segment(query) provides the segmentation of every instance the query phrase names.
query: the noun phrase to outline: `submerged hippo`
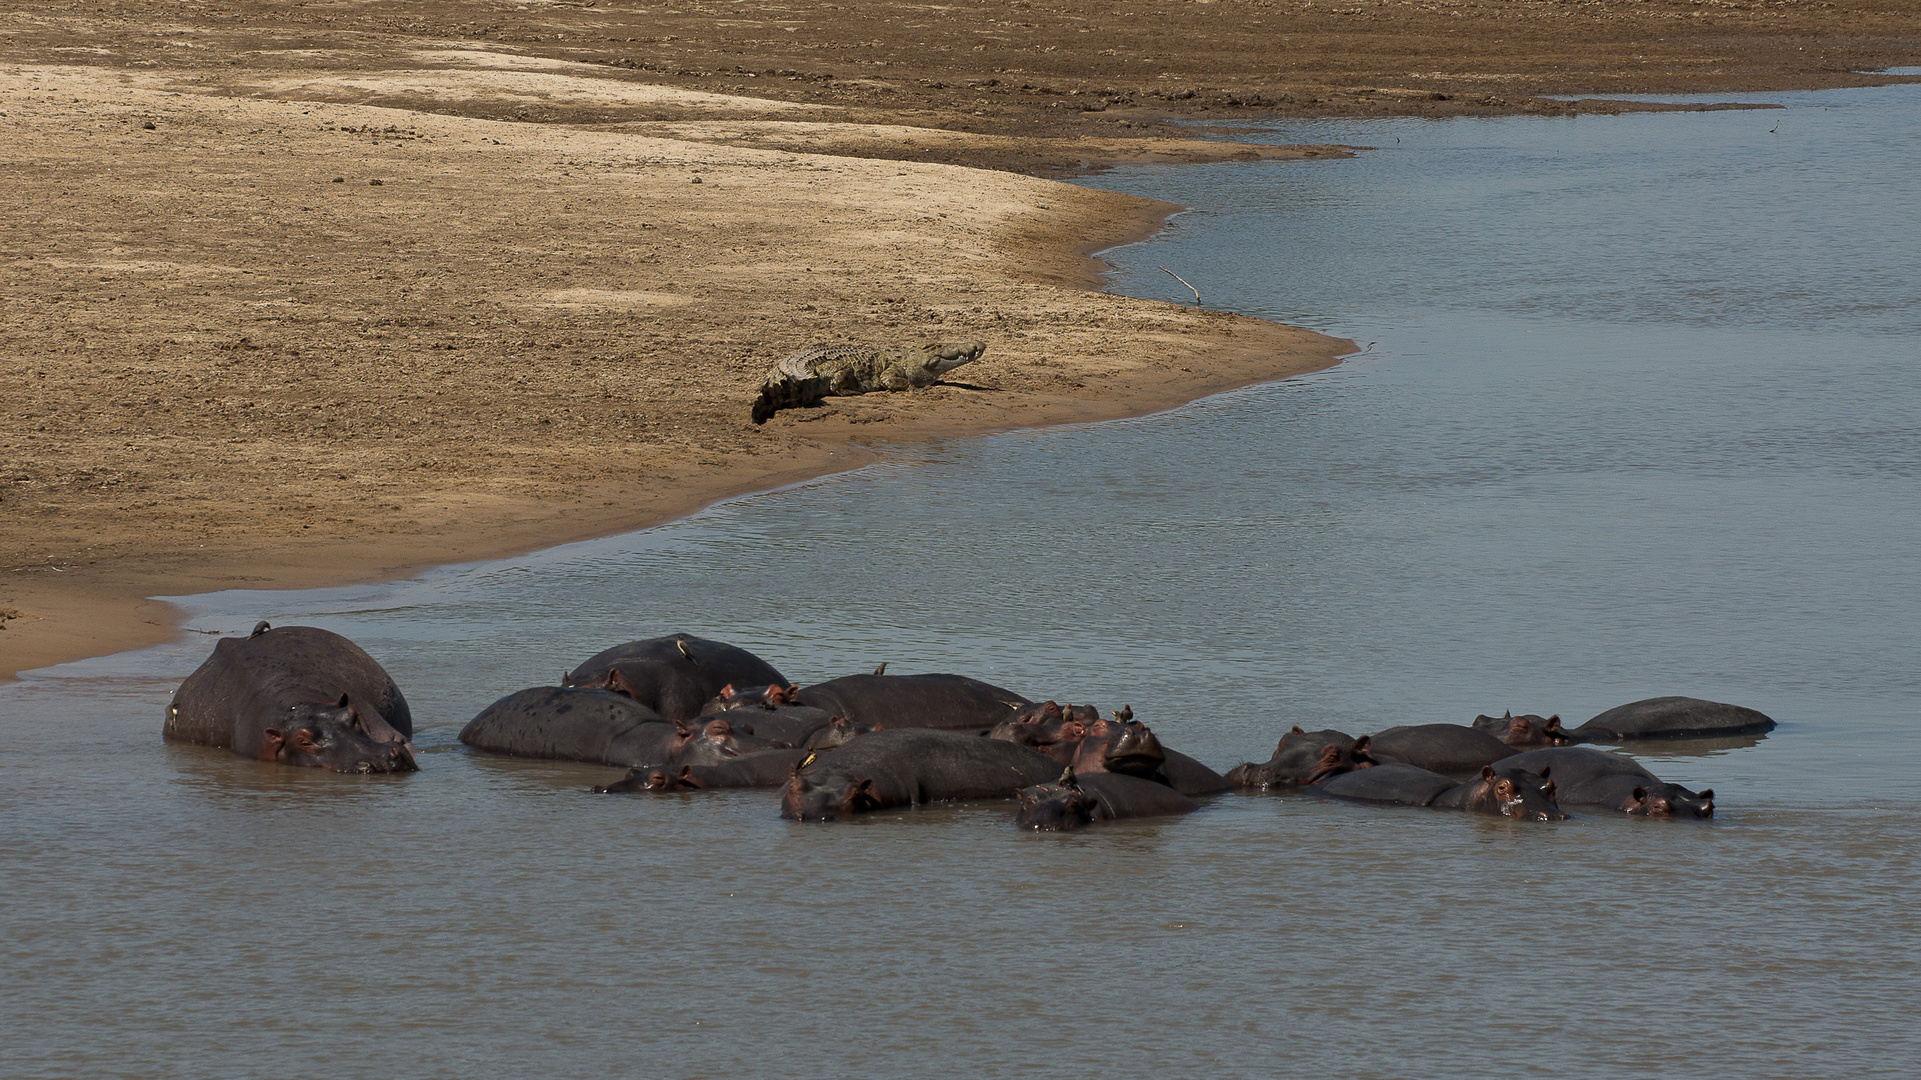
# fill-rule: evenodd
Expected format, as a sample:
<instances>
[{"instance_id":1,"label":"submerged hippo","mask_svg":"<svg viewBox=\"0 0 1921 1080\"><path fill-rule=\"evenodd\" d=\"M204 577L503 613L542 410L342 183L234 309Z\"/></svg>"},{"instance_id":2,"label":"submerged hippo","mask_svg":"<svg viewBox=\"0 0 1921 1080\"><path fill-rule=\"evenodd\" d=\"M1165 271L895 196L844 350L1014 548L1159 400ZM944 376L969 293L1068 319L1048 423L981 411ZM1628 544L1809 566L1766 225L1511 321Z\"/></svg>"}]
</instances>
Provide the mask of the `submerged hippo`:
<instances>
[{"instance_id":1,"label":"submerged hippo","mask_svg":"<svg viewBox=\"0 0 1921 1080\"><path fill-rule=\"evenodd\" d=\"M604 689L630 697L669 721L693 719L725 686L786 686L788 682L775 668L743 648L682 634L630 642L601 652L563 676L562 685Z\"/></svg>"},{"instance_id":2,"label":"submerged hippo","mask_svg":"<svg viewBox=\"0 0 1921 1080\"><path fill-rule=\"evenodd\" d=\"M1372 756L1368 737L1355 738L1332 728L1309 733L1297 725L1281 737L1271 758L1265 763L1244 763L1229 770L1223 779L1228 787L1265 791L1278 787L1304 786L1341 772L1372 767L1380 762Z\"/></svg>"},{"instance_id":3,"label":"submerged hippo","mask_svg":"<svg viewBox=\"0 0 1921 1080\"><path fill-rule=\"evenodd\" d=\"M775 747L773 741L735 731L725 719L713 718L667 722L649 708L620 694L578 687L534 687L511 694L490 705L463 728L458 740L481 751L513 756L601 763L628 767L646 765L717 764L747 752Z\"/></svg>"},{"instance_id":4,"label":"submerged hippo","mask_svg":"<svg viewBox=\"0 0 1921 1080\"><path fill-rule=\"evenodd\" d=\"M1028 699L1005 689L964 676L945 674L894 676L872 674L847 676L801 689L795 703L818 708L858 724L888 728L928 728L957 731L985 731L1008 719L1016 709L1032 704Z\"/></svg>"},{"instance_id":5,"label":"submerged hippo","mask_svg":"<svg viewBox=\"0 0 1921 1080\"><path fill-rule=\"evenodd\" d=\"M1401 763L1390 763L1367 769L1340 773L1312 787L1313 792L1340 800L1381 805L1397 805L1456 810L1537 821L1566 820L1567 814L1556 805L1554 784L1541 777L1498 774L1492 766L1484 766L1478 776L1462 783L1431 771Z\"/></svg>"},{"instance_id":6,"label":"submerged hippo","mask_svg":"<svg viewBox=\"0 0 1921 1080\"><path fill-rule=\"evenodd\" d=\"M1636 816L1710 818L1714 811L1714 792L1708 788L1698 792L1661 780L1632 759L1622 754L1578 747L1536 749L1518 754L1499 763L1501 772L1516 769L1551 777L1556 787L1556 801L1569 806L1599 807Z\"/></svg>"},{"instance_id":7,"label":"submerged hippo","mask_svg":"<svg viewBox=\"0 0 1921 1080\"><path fill-rule=\"evenodd\" d=\"M162 735L168 739L230 749L243 757L345 773L410 772L418 769L411 744L412 722L409 707L388 673L362 649L344 637L319 628L297 626L274 628L262 621L249 637L218 640L211 656L183 681L168 708Z\"/></svg>"},{"instance_id":8,"label":"submerged hippo","mask_svg":"<svg viewBox=\"0 0 1921 1080\"><path fill-rule=\"evenodd\" d=\"M1018 827L1040 831L1067 831L1089 824L1119 819L1178 815L1199 809L1198 803L1166 785L1126 774L1107 773L1077 774L1070 768L1055 783L1024 788L1017 792L1021 805L1014 821Z\"/></svg>"},{"instance_id":9,"label":"submerged hippo","mask_svg":"<svg viewBox=\"0 0 1921 1080\"><path fill-rule=\"evenodd\" d=\"M1515 749L1487 732L1456 724L1428 724L1390 728L1372 735L1367 748L1376 760L1383 763L1400 762L1459 779L1473 776L1484 767L1516 753Z\"/></svg>"},{"instance_id":10,"label":"submerged hippo","mask_svg":"<svg viewBox=\"0 0 1921 1080\"><path fill-rule=\"evenodd\" d=\"M646 791L688 791L780 787L790 779L803 762L810 760L815 751L804 749L771 749L746 753L719 764L658 765L635 767L623 778L610 784L591 788L593 793L626 793Z\"/></svg>"},{"instance_id":11,"label":"submerged hippo","mask_svg":"<svg viewBox=\"0 0 1921 1080\"><path fill-rule=\"evenodd\" d=\"M1011 798L1022 788L1041 784L1060 775L1060 764L1032 749L1009 742L960 733L920 728L897 728L866 734L800 768L782 789L780 817L811 821L837 820L879 809L950 800Z\"/></svg>"},{"instance_id":12,"label":"submerged hippo","mask_svg":"<svg viewBox=\"0 0 1921 1080\"><path fill-rule=\"evenodd\" d=\"M1771 718L1753 709L1694 698L1670 696L1645 699L1607 710L1567 734L1574 740L1611 743L1639 739L1684 738L1708 738L1768 732L1776 726Z\"/></svg>"}]
</instances>

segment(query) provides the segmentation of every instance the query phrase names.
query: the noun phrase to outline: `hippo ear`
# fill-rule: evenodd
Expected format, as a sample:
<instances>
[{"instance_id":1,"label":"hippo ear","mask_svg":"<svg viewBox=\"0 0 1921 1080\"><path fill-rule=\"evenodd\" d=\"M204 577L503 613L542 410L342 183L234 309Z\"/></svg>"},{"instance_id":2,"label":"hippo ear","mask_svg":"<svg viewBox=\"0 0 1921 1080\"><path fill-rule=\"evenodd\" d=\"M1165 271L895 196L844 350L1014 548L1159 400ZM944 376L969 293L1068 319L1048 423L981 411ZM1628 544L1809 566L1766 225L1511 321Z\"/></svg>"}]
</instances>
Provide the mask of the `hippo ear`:
<instances>
[{"instance_id":1,"label":"hippo ear","mask_svg":"<svg viewBox=\"0 0 1921 1080\"><path fill-rule=\"evenodd\" d=\"M1644 788L1640 786L1632 788L1631 799L1635 806L1640 806L1646 803L1647 799L1647 794Z\"/></svg>"},{"instance_id":2,"label":"hippo ear","mask_svg":"<svg viewBox=\"0 0 1921 1080\"><path fill-rule=\"evenodd\" d=\"M1494 775L1494 771L1490 765L1484 765L1479 774L1483 780L1488 780L1492 779Z\"/></svg>"},{"instance_id":3,"label":"hippo ear","mask_svg":"<svg viewBox=\"0 0 1921 1080\"><path fill-rule=\"evenodd\" d=\"M1297 724L1292 726L1290 734L1305 735L1306 733L1300 725Z\"/></svg>"},{"instance_id":4,"label":"hippo ear","mask_svg":"<svg viewBox=\"0 0 1921 1080\"><path fill-rule=\"evenodd\" d=\"M1371 746L1371 736L1364 735L1355 740L1351 747L1351 751L1357 755L1368 752Z\"/></svg>"},{"instance_id":5,"label":"hippo ear","mask_svg":"<svg viewBox=\"0 0 1921 1080\"><path fill-rule=\"evenodd\" d=\"M735 694L735 689L731 683L723 686L718 692L716 696L719 699L724 700L732 698Z\"/></svg>"},{"instance_id":6,"label":"hippo ear","mask_svg":"<svg viewBox=\"0 0 1921 1080\"><path fill-rule=\"evenodd\" d=\"M343 693L337 702L335 707L341 708L350 707L350 697L347 693Z\"/></svg>"},{"instance_id":7,"label":"hippo ear","mask_svg":"<svg viewBox=\"0 0 1921 1080\"><path fill-rule=\"evenodd\" d=\"M681 785L699 790L703 786L694 777L692 765L683 765L678 780Z\"/></svg>"},{"instance_id":8,"label":"hippo ear","mask_svg":"<svg viewBox=\"0 0 1921 1080\"><path fill-rule=\"evenodd\" d=\"M263 733L263 739L256 756L261 761L277 761L284 755L285 747L285 740L281 730L274 728L266 728Z\"/></svg>"},{"instance_id":9,"label":"hippo ear","mask_svg":"<svg viewBox=\"0 0 1921 1080\"><path fill-rule=\"evenodd\" d=\"M692 729L686 720L678 718L672 721L677 734L684 738L692 737L694 733Z\"/></svg>"},{"instance_id":10,"label":"hippo ear","mask_svg":"<svg viewBox=\"0 0 1921 1080\"><path fill-rule=\"evenodd\" d=\"M1551 766L1544 766L1539 770L1538 775L1544 780L1549 778L1551 771Z\"/></svg>"}]
</instances>

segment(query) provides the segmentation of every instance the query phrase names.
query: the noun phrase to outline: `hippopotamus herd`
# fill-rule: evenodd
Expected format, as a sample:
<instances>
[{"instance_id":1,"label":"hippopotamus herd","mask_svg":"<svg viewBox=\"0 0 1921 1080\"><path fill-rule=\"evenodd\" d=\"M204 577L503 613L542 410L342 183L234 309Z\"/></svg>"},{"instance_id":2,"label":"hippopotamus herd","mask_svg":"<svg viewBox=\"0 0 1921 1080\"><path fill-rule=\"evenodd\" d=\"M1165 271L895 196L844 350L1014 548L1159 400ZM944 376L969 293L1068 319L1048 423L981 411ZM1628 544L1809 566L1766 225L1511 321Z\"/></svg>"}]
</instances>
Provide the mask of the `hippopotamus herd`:
<instances>
[{"instance_id":1,"label":"hippopotamus herd","mask_svg":"<svg viewBox=\"0 0 1921 1080\"><path fill-rule=\"evenodd\" d=\"M1391 727L1363 735L1292 728L1265 763L1242 763L1223 775L1166 745L1128 706L1105 715L1092 706L1032 700L1013 691L956 674L850 675L807 686L795 685L765 660L733 645L680 634L631 642L600 652L564 674L560 685L525 688L491 704L461 730L458 740L485 753L597 763L626 769L625 775L591 789L595 793L682 792L729 788L778 788L779 816L798 821L834 821L889 808L959 800L1018 800L1017 825L1051 832L1125 818L1172 816L1201 809L1198 799L1226 792L1293 791L1342 802L1455 810L1532 821L1564 820L1568 808L1649 817L1712 817L1715 795L1660 780L1625 754L1574 745L1764 733L1775 723L1755 710L1692 698L1659 697L1622 705L1570 730L1555 716L1480 716L1471 725L1435 724ZM411 713L397 686L377 662L346 638L312 627L273 628L263 622L246 638L225 639L182 685L169 706L164 737L220 747L264 761L358 773L415 771Z\"/></svg>"}]
</instances>

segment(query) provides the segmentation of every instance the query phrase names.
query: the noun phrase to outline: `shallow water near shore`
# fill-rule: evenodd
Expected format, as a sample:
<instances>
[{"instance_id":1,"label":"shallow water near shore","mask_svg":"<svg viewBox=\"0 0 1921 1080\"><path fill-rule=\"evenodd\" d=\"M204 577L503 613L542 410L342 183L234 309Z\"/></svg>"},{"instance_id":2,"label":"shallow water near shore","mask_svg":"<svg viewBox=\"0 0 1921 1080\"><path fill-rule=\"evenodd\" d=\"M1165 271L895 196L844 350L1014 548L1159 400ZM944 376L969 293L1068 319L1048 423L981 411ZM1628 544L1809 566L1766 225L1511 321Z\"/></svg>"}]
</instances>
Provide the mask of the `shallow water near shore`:
<instances>
[{"instance_id":1,"label":"shallow water near shore","mask_svg":"<svg viewBox=\"0 0 1921 1080\"><path fill-rule=\"evenodd\" d=\"M672 526L374 588L188 597L192 627L242 634L259 618L347 633L390 668L414 705L421 773L359 779L268 767L158 740L164 703L213 637L50 669L0 690L4 1076L823 1075L1094 1073L1518 1076L1716 1072L1741 1076L1905 1076L1921 1053L1907 1005L1917 997L1921 596L1921 88L1773 95L1786 111L1537 119L1289 123L1266 137L1379 147L1354 159L1129 171L1093 182L1196 206L1157 241L1109 252L1118 292L1181 299L1163 264L1199 286L1207 303L1374 342L1342 367L1136 420L906 449L861 472L723 504ZM1718 793L1712 822L1647 822L1585 815L1557 826L1231 795L1186 818L1044 837L1016 832L1007 804L928 808L835 827L780 822L770 793L602 798L585 792L619 770L470 755L453 736L482 706L620 641L679 630L743 644L801 682L872 669L966 672L1037 697L1131 706L1170 744L1220 768L1265 756L1290 724L1361 731L1504 711L1559 712L1571 725L1627 700L1672 692L1749 704L1782 722L1766 739L1662 746L1640 755L1662 777Z\"/></svg>"}]
</instances>

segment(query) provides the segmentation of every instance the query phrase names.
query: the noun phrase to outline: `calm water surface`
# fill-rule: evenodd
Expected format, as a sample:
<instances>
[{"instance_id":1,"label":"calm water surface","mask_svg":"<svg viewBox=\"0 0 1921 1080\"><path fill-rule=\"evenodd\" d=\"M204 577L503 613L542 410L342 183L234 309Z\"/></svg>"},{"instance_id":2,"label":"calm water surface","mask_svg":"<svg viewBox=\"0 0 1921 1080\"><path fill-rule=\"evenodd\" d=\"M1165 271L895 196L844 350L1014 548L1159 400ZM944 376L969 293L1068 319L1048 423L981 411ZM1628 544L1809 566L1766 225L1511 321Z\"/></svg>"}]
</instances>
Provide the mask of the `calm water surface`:
<instances>
[{"instance_id":1,"label":"calm water surface","mask_svg":"<svg viewBox=\"0 0 1921 1080\"><path fill-rule=\"evenodd\" d=\"M1143 419L911 449L863 472L722 505L674 526L373 589L189 597L193 627L242 633L258 618L323 625L354 637L392 670L416 708L424 770L404 778L347 778L271 768L158 740L163 704L212 638L50 669L0 691L0 1015L3 1076L1032 1075L1595 1076L1679 1071L1757 1077L1912 1075L1916 1038L1921 586L1921 89L1780 95L1788 110L1559 120L1361 121L1274 126L1271 139L1379 146L1358 159L1128 171L1097 182L1197 207L1159 240L1111 253L1118 290L1178 299L1168 265L1221 305L1375 343L1343 367ZM1224 797L1190 818L1044 837L1015 832L1007 805L925 809L832 828L779 822L771 795L589 797L613 769L470 756L453 735L481 707L618 641L681 630L743 643L801 682L872 668L966 671L1038 697L1130 704L1170 742L1220 767L1264 756L1291 723L1363 731L1513 708L1583 719L1617 703L1668 692L1739 701L1782 721L1766 740L1650 754L1656 772L1721 796L1711 823L1580 819L1549 827L1274 797Z\"/></svg>"}]
</instances>

